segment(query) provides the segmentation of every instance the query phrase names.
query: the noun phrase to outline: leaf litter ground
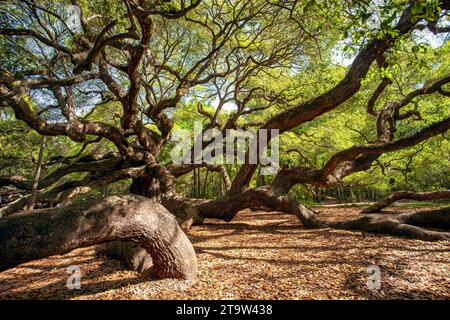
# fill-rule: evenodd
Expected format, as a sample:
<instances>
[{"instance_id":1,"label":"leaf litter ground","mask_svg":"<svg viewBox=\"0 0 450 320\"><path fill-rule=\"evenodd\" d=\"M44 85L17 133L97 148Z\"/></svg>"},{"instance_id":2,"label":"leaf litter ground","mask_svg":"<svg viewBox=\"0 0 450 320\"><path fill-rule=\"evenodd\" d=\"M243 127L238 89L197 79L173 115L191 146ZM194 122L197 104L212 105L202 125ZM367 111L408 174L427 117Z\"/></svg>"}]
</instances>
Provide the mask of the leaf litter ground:
<instances>
[{"instance_id":1,"label":"leaf litter ground","mask_svg":"<svg viewBox=\"0 0 450 320\"><path fill-rule=\"evenodd\" d=\"M188 232L196 250L199 268L197 281L185 281L170 279L151 281L142 281L138 273L126 270L120 262L95 255L95 248L82 248L62 256L54 256L30 262L0 273L0 299L375 299L450 299L450 242L431 242L357 232L342 231L329 229L309 230L302 227L294 216L271 212L253 212L248 210L240 213L231 223L209 220L204 225L194 227ZM357 216L360 208L322 208L320 214L331 219L344 219ZM74 265L81 267L81 289L69 290L66 285L68 276L67 268ZM374 265L379 266L381 273L381 289L369 290L367 283L369 274L368 268ZM405 212L406 208L394 208L398 212Z\"/></svg>"}]
</instances>

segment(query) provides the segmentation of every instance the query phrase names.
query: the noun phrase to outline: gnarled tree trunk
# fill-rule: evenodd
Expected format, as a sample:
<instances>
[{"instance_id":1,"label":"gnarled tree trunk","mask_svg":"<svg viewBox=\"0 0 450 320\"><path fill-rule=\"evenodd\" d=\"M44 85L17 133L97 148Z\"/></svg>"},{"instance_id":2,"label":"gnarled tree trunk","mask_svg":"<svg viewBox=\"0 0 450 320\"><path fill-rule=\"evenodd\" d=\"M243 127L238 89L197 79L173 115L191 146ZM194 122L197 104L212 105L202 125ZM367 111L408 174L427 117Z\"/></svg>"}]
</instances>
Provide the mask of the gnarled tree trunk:
<instances>
[{"instance_id":1,"label":"gnarled tree trunk","mask_svg":"<svg viewBox=\"0 0 450 320\"><path fill-rule=\"evenodd\" d=\"M170 278L195 279L197 268L195 253L192 245L174 218L163 206L156 202L140 196L128 195L130 196L111 196L100 201L90 202L53 209L46 209L22 212L0 219L0 270L11 268L25 262L46 257L52 255L63 254L77 248L119 240L137 244L144 249L151 255L153 262L153 273L156 278Z\"/></svg>"},{"instance_id":2,"label":"gnarled tree trunk","mask_svg":"<svg viewBox=\"0 0 450 320\"><path fill-rule=\"evenodd\" d=\"M160 187L160 183L159 180L146 174L145 174L138 177L134 178L132 184L129 191L133 194L140 195L152 199L156 201L160 201L162 194Z\"/></svg>"},{"instance_id":3,"label":"gnarled tree trunk","mask_svg":"<svg viewBox=\"0 0 450 320\"><path fill-rule=\"evenodd\" d=\"M130 188L130 192L137 195L143 196L163 204L165 209L169 211L175 218L178 223L183 230L188 230L193 224L197 224L203 222L196 209L187 202L185 202L183 197L177 196L166 197L161 190L159 180L149 175L145 174L134 179ZM97 253L104 255L110 258L117 259L123 262L129 269L140 272L145 276L150 273L149 271L153 264L153 259L150 253L138 244L121 241L114 241L97 247Z\"/></svg>"},{"instance_id":4,"label":"gnarled tree trunk","mask_svg":"<svg viewBox=\"0 0 450 320\"><path fill-rule=\"evenodd\" d=\"M386 207L390 206L393 203L399 200L407 199L412 200L425 201L443 199L450 199L450 190L438 190L440 191L424 192L416 192L418 193L407 191L401 191L395 192L371 206L363 210L362 209L362 213L372 213L379 212Z\"/></svg>"},{"instance_id":5,"label":"gnarled tree trunk","mask_svg":"<svg viewBox=\"0 0 450 320\"><path fill-rule=\"evenodd\" d=\"M133 179L130 189L131 193L143 196L159 202L171 213L175 216L179 224L184 230L188 230L193 225L202 223L203 219L199 214L198 210L191 203L200 203L208 200L190 199L177 195L173 192L162 193L162 192L159 180L146 174Z\"/></svg>"}]
</instances>

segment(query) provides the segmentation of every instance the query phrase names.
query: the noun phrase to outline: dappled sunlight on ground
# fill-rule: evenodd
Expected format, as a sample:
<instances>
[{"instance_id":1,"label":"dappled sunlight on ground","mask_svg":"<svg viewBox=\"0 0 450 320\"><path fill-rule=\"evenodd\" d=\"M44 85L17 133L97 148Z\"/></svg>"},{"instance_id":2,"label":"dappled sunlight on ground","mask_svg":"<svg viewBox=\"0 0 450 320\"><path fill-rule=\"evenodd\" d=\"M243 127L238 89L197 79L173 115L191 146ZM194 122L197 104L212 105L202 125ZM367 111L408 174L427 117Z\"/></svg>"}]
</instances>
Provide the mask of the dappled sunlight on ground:
<instances>
[{"instance_id":1,"label":"dappled sunlight on ground","mask_svg":"<svg viewBox=\"0 0 450 320\"><path fill-rule=\"evenodd\" d=\"M276 213L246 211L242 212L230 224L209 219L204 225L191 228L189 236L197 252L199 270L198 278L196 282L167 279L156 281L141 281L138 273L125 270L119 262L96 256L93 248L80 249L63 256L55 256L31 262L0 273L0 299L67 299L71 298L80 299L320 299L335 298L352 299L391 298L450 299L450 242L426 242L372 234L325 229L315 230L304 229L293 216ZM67 268L71 264L82 268L81 290L70 290L66 288ZM357 215L361 208L320 208L320 214L326 217L343 219ZM367 267L378 264L381 270L381 289L377 291L367 289ZM395 212L403 212L408 209L394 208Z\"/></svg>"}]
</instances>

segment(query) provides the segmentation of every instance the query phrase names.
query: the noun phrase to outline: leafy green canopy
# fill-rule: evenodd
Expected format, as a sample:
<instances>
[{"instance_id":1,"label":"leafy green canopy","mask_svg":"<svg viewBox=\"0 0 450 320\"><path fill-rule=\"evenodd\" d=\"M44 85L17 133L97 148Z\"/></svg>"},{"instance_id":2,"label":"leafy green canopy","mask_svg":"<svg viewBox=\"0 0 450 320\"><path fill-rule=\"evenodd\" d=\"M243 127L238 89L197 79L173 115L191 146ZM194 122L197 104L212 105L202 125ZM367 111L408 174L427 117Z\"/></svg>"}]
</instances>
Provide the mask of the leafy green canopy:
<instances>
[{"instance_id":1,"label":"leafy green canopy","mask_svg":"<svg viewBox=\"0 0 450 320\"><path fill-rule=\"evenodd\" d=\"M389 35L395 38L399 33L394 27L408 1L256 1L250 6L238 1L209 0L202 3L183 17L174 19L170 14L185 8L185 1L153 1L155 10L164 14L152 16L153 32L146 59L142 66L146 85L140 88L137 98L142 106L175 102L165 110L174 123L173 130L191 127L194 120L202 120L206 125L217 112L217 123L225 123L240 111L246 111L236 119L236 125L256 128L276 114L327 91L343 78L356 54L371 41ZM374 108L379 111L386 103L402 99L409 92L432 83L450 73L448 33L434 35L431 29L423 28L397 42L387 55L385 66L373 66L364 80L360 91L338 108L283 134L281 138L281 163L283 167L300 166L320 168L336 153L352 146L376 140L376 119L366 111L367 103L380 82L387 77L392 83L378 98ZM449 188L450 160L448 154L450 143L447 133L410 148L381 156L368 171L356 173L345 178L343 184L385 192L403 188L419 190ZM0 69L25 77L28 70L46 68L62 79L72 74L73 61L58 59L61 52L31 36L0 36ZM0 175L19 174L31 178L34 171L40 138L22 122L15 119L13 110L7 106L0 109ZM42 9L34 9L24 1L13 1L0 4L0 28L22 28L53 36L64 48L78 46L84 41L80 32L68 30L63 20ZM120 127L124 110L102 81L93 80L83 82L63 90L63 94L73 96L76 116ZM98 34L110 23L115 22L114 34L130 31L130 1L81 0L77 1L93 33ZM398 124L396 134L398 138L407 136L436 121L450 116L449 99L440 94L417 97L405 110L420 111L420 119L412 117ZM84 147L66 137L52 137L45 155L46 159L116 151L115 145L105 138ZM28 98L33 108L44 120L55 123L66 120L58 107L57 97L46 87L30 90ZM130 57L118 47L107 47L112 77L123 88L130 86L130 80L120 66L129 62ZM412 14L420 14L424 25L441 18L440 1L417 1ZM63 4L71 5L72 1L39 1L39 6L64 16L68 14ZM161 129L140 109L139 117L144 120L146 128L161 135ZM169 154L173 145L168 140L157 157L164 164L170 163ZM190 176L180 177L179 191L188 195ZM178 86L180 75L195 84L188 88ZM43 168L46 173L66 164L56 162ZM307 198L311 194L301 186L292 191ZM231 178L238 172L238 165L228 165ZM209 52L214 52L210 62L197 66L200 61L209 60ZM250 185L255 186L261 183L255 175ZM126 138L131 143L136 143L136 136ZM211 178L208 190L214 187ZM206 179L205 168L201 178ZM83 175L75 172L72 177Z\"/></svg>"}]
</instances>

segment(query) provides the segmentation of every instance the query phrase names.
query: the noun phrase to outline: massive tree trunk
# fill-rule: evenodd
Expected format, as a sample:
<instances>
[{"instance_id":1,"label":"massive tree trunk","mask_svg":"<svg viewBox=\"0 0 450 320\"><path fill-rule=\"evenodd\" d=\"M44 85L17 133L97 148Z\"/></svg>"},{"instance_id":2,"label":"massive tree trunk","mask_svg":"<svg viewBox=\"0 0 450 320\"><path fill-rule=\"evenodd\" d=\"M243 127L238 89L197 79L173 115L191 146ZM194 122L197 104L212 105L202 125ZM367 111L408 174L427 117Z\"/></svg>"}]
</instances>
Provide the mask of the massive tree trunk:
<instances>
[{"instance_id":1,"label":"massive tree trunk","mask_svg":"<svg viewBox=\"0 0 450 320\"><path fill-rule=\"evenodd\" d=\"M130 188L130 193L139 195L152 199L156 201L160 201L161 199L162 192L161 192L159 180L146 174L141 176L134 178L132 184Z\"/></svg>"},{"instance_id":2,"label":"massive tree trunk","mask_svg":"<svg viewBox=\"0 0 450 320\"><path fill-rule=\"evenodd\" d=\"M131 193L143 196L151 199L160 203L171 213L175 216L179 224L184 230L188 230L191 225L203 222L203 219L199 216L198 212L191 204L192 201L197 202L203 200L188 199L171 192L164 193L162 192L159 180L146 174L133 179L130 189ZM122 246L118 246L119 250L121 250Z\"/></svg>"},{"instance_id":3,"label":"massive tree trunk","mask_svg":"<svg viewBox=\"0 0 450 320\"><path fill-rule=\"evenodd\" d=\"M378 212L385 208L389 206L396 201L405 199L422 201L444 199L450 199L450 190L439 190L441 191L423 192L416 192L418 193L407 191L401 191L395 192L371 206L363 210L362 213L373 213Z\"/></svg>"},{"instance_id":4,"label":"massive tree trunk","mask_svg":"<svg viewBox=\"0 0 450 320\"><path fill-rule=\"evenodd\" d=\"M184 230L188 230L192 225L201 223L203 220L199 215L197 210L188 202L182 197L178 196L165 196L161 190L160 184L159 180L149 175L145 174L144 175L134 178L130 189L131 193L149 198L155 201L163 204L164 208L170 212L175 218L180 227ZM153 259L150 253L138 244L121 241L114 241L97 247L97 253L111 258L120 260L130 269L140 272L145 276L150 273L148 271L153 263Z\"/></svg>"},{"instance_id":5,"label":"massive tree trunk","mask_svg":"<svg viewBox=\"0 0 450 320\"><path fill-rule=\"evenodd\" d=\"M153 275L157 278L170 278L195 279L197 268L195 253L192 245L174 218L163 206L156 202L143 197L130 195L128 196L112 196L100 201L90 202L54 209L46 209L22 212L0 219L0 270L11 268L25 262L46 257L52 255L64 254L77 248L119 240L134 243L142 247L153 258Z\"/></svg>"}]
</instances>

